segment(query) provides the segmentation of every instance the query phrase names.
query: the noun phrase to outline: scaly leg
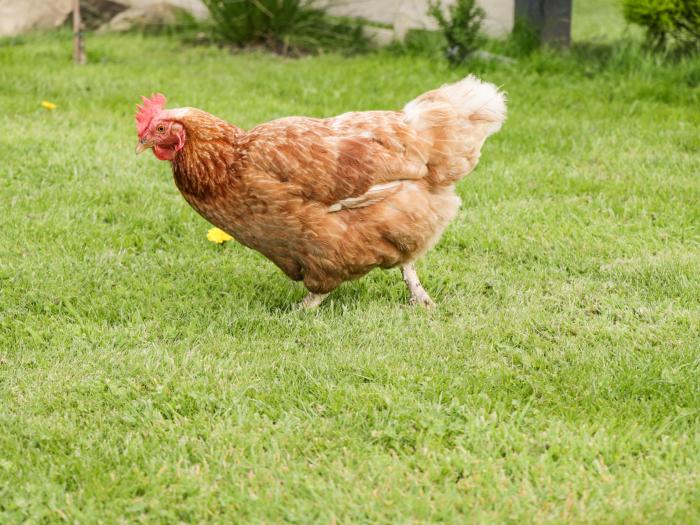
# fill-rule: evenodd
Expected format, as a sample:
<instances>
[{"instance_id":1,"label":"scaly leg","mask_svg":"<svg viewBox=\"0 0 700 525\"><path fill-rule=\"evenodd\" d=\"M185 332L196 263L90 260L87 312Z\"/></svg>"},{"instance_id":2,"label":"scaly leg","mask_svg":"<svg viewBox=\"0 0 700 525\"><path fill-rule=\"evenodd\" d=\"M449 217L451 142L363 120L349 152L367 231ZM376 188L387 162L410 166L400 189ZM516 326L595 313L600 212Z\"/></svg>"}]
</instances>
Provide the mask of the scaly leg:
<instances>
[{"instance_id":1,"label":"scaly leg","mask_svg":"<svg viewBox=\"0 0 700 525\"><path fill-rule=\"evenodd\" d=\"M430 297L421 284L416 271L415 266L412 262L401 267L403 279L407 286L411 295L410 303L414 305L417 304L429 308L434 307L435 304Z\"/></svg>"},{"instance_id":2,"label":"scaly leg","mask_svg":"<svg viewBox=\"0 0 700 525\"><path fill-rule=\"evenodd\" d=\"M302 301L298 306L302 309L308 310L313 309L319 306L329 294L327 293L321 294L310 292Z\"/></svg>"}]
</instances>

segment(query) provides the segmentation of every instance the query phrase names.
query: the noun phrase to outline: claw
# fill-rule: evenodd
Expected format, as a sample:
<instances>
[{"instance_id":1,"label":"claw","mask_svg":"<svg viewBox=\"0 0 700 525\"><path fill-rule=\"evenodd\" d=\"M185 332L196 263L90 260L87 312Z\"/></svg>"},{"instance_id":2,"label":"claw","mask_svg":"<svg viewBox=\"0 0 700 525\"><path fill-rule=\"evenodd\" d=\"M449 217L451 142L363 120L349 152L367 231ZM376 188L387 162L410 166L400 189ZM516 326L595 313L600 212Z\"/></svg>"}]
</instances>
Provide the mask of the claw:
<instances>
[{"instance_id":1,"label":"claw","mask_svg":"<svg viewBox=\"0 0 700 525\"><path fill-rule=\"evenodd\" d=\"M299 303L299 308L304 310L308 310L316 308L321 304L328 295L328 293L324 294L319 294L311 292Z\"/></svg>"},{"instance_id":2,"label":"claw","mask_svg":"<svg viewBox=\"0 0 700 525\"><path fill-rule=\"evenodd\" d=\"M434 308L436 305L422 286L418 277L413 262L402 266L402 275L411 295L410 300L410 305L419 305L428 309Z\"/></svg>"},{"instance_id":3,"label":"claw","mask_svg":"<svg viewBox=\"0 0 700 525\"><path fill-rule=\"evenodd\" d=\"M431 309L436 307L436 303L432 300L425 290L422 290L422 294L419 293L415 295L411 295L411 297L409 301L411 305L417 305L423 307L427 309Z\"/></svg>"}]
</instances>

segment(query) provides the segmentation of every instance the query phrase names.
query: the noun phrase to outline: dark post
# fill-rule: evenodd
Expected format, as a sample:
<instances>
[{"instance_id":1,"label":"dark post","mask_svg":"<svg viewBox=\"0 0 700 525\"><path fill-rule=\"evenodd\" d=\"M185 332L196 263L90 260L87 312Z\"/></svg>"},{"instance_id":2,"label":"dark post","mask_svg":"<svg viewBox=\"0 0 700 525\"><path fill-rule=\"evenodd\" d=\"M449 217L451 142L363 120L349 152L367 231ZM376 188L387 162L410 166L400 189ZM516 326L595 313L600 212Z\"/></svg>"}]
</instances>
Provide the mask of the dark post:
<instances>
[{"instance_id":1,"label":"dark post","mask_svg":"<svg viewBox=\"0 0 700 525\"><path fill-rule=\"evenodd\" d=\"M81 65L86 63L86 58L82 28L82 23L80 9L80 0L73 0L73 32L74 36L73 41L73 54L74 62Z\"/></svg>"},{"instance_id":2,"label":"dark post","mask_svg":"<svg viewBox=\"0 0 700 525\"><path fill-rule=\"evenodd\" d=\"M515 0L515 19L523 19L539 32L541 43L565 46L570 45L570 36L572 9L572 0Z\"/></svg>"}]
</instances>

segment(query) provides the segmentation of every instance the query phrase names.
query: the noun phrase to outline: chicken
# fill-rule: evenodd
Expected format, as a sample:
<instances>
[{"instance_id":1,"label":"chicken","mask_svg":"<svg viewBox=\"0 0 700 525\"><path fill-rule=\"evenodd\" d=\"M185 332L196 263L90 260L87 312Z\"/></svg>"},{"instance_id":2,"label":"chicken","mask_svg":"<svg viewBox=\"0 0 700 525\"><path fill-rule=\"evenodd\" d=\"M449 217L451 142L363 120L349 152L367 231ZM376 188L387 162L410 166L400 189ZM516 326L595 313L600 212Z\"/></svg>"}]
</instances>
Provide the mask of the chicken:
<instances>
[{"instance_id":1,"label":"chicken","mask_svg":"<svg viewBox=\"0 0 700 525\"><path fill-rule=\"evenodd\" d=\"M302 281L309 292L301 306L317 307L329 293L343 282L361 277L373 269L400 267L413 304L434 305L417 276L414 263L436 243L456 214L461 201L455 193L455 183L476 167L485 138L500 129L506 114L505 96L493 85L471 76L421 95L399 111L352 112L325 119L289 117L262 124L247 132L202 110L190 108L165 109L166 99L160 93L144 98L136 114L138 136L137 153L151 147L157 159L171 162L175 183L187 202L208 221L231 235L240 243L263 254L293 280Z\"/></svg>"}]
</instances>

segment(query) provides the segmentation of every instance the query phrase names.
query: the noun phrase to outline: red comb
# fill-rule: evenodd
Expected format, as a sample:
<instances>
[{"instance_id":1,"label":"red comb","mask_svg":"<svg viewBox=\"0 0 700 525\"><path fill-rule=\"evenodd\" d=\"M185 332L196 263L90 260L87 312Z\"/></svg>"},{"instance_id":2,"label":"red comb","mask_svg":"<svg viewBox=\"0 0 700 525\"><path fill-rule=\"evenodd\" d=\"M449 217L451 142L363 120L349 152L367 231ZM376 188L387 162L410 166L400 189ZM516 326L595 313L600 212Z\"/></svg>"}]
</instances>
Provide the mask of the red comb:
<instances>
[{"instance_id":1,"label":"red comb","mask_svg":"<svg viewBox=\"0 0 700 525\"><path fill-rule=\"evenodd\" d=\"M138 135L141 136L147 130L150 123L154 116L158 114L163 109L167 102L165 96L159 93L151 95L151 98L142 97L143 105L137 105L138 110L136 114L136 122Z\"/></svg>"}]
</instances>

